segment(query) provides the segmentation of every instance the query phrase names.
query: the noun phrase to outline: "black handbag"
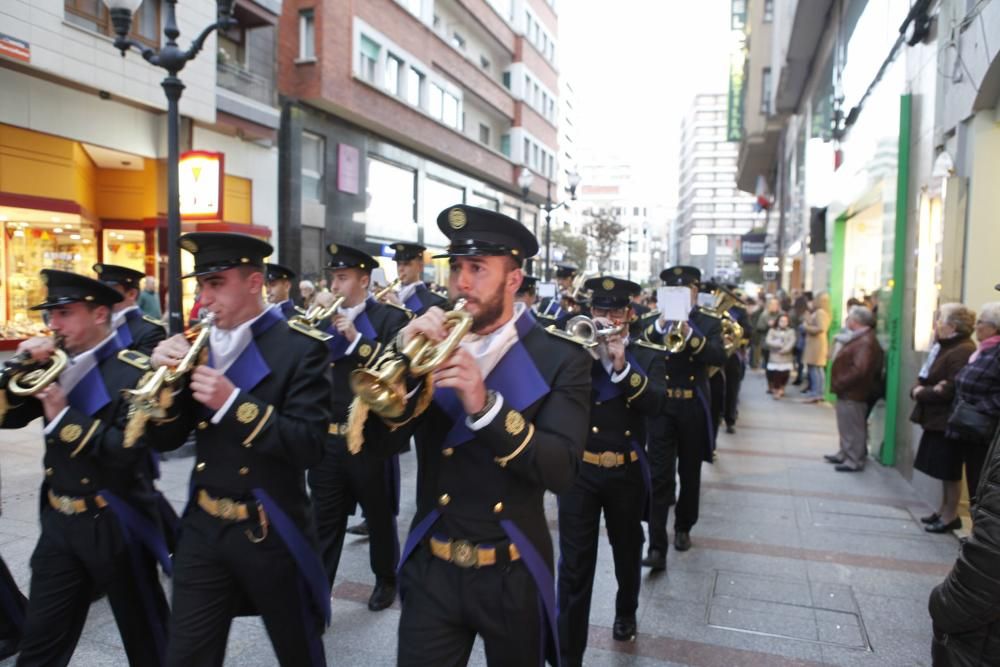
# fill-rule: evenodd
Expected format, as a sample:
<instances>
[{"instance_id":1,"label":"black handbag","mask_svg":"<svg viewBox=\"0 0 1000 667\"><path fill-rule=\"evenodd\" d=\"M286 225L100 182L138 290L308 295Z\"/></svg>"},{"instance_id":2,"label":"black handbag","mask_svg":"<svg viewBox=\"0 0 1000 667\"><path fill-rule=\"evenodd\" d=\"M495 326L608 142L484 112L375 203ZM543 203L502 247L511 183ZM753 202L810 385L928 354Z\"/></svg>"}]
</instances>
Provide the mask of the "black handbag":
<instances>
[{"instance_id":1,"label":"black handbag","mask_svg":"<svg viewBox=\"0 0 1000 667\"><path fill-rule=\"evenodd\" d=\"M962 440L975 444L988 444L992 439L999 423L997 417L986 414L977 409L974 405L956 396L948 422L949 430L960 436Z\"/></svg>"}]
</instances>

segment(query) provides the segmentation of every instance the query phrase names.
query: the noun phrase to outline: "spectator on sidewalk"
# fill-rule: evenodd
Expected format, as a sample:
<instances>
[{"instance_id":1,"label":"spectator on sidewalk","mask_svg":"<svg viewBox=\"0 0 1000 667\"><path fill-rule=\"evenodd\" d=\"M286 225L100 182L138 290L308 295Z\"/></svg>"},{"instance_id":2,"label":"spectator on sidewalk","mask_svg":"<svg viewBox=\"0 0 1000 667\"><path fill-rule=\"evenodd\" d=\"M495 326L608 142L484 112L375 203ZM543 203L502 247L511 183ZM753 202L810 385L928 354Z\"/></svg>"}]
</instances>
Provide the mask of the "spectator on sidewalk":
<instances>
[{"instance_id":1,"label":"spectator on sidewalk","mask_svg":"<svg viewBox=\"0 0 1000 667\"><path fill-rule=\"evenodd\" d=\"M795 378L793 382L794 386L801 386L806 378L806 370L803 360L804 345L805 341L804 323L804 319L807 312L807 297L803 294L799 294L795 299L790 314L790 325L796 334L796 342L794 350L794 357L793 361L795 374Z\"/></svg>"},{"instance_id":2,"label":"spectator on sidewalk","mask_svg":"<svg viewBox=\"0 0 1000 667\"><path fill-rule=\"evenodd\" d=\"M775 326L770 329L766 336L764 346L769 350L769 356L766 371L769 389L776 400L782 398L792 370L794 360L793 356L796 340L796 333L790 326L789 316L783 313L778 316Z\"/></svg>"},{"instance_id":3,"label":"spectator on sidewalk","mask_svg":"<svg viewBox=\"0 0 1000 667\"><path fill-rule=\"evenodd\" d=\"M809 390L806 394L806 402L822 402L825 390L825 370L828 359L828 332L830 324L830 311L829 298L826 293L822 293L813 298L811 293L807 293L807 312L803 320L806 337L803 353L803 363L807 366L809 378Z\"/></svg>"},{"instance_id":4,"label":"spectator on sidewalk","mask_svg":"<svg viewBox=\"0 0 1000 667\"><path fill-rule=\"evenodd\" d=\"M767 347L764 343L768 332L771 328L775 326L777 319L781 312L780 302L775 296L768 296L765 307L761 309L754 321L754 335L757 340L756 346L760 351L761 366L766 369L768 363L769 351Z\"/></svg>"},{"instance_id":5,"label":"spectator on sidewalk","mask_svg":"<svg viewBox=\"0 0 1000 667\"><path fill-rule=\"evenodd\" d=\"M867 435L868 397L875 391L880 380L883 358L883 351L876 337L874 329L874 318L870 310L862 306L855 306L848 314L847 325L851 332L851 337L843 346L834 360L831 371L831 388L837 397L836 410L837 425L840 441L840 451L836 454L823 457L829 462L836 464L835 470L839 472L858 472L863 470L867 457Z\"/></svg>"},{"instance_id":6,"label":"spectator on sidewalk","mask_svg":"<svg viewBox=\"0 0 1000 667\"><path fill-rule=\"evenodd\" d=\"M142 313L157 320L161 319L162 315L159 298L156 289L156 284L154 276L145 276L143 283L143 287L138 296L137 303Z\"/></svg>"},{"instance_id":7,"label":"spectator on sidewalk","mask_svg":"<svg viewBox=\"0 0 1000 667\"><path fill-rule=\"evenodd\" d=\"M310 280L300 280L299 289L301 297L301 306L304 310L308 310L313 305L316 292L316 285Z\"/></svg>"},{"instance_id":8,"label":"spectator on sidewalk","mask_svg":"<svg viewBox=\"0 0 1000 667\"><path fill-rule=\"evenodd\" d=\"M934 478L942 481L942 499L938 510L929 516L922 518L928 532L941 533L960 528L962 523L957 514L961 491L961 482L968 444L945 436L955 390L955 379L977 347L971 338L975 323L975 313L958 302L941 305L935 325L936 339L918 375L918 382L909 393L915 404L909 420L921 426L923 431L914 463L915 468ZM985 450L982 445L971 445Z\"/></svg>"},{"instance_id":9,"label":"spectator on sidewalk","mask_svg":"<svg viewBox=\"0 0 1000 667\"><path fill-rule=\"evenodd\" d=\"M1000 481L1000 434L996 434L989 449L978 494L978 503L971 508L973 524L970 536L961 542L959 555L949 575L930 593L929 608L933 629L932 658L934 667L988 667L996 664L1000 651L1000 622L996 613L1000 604Z\"/></svg>"}]
</instances>

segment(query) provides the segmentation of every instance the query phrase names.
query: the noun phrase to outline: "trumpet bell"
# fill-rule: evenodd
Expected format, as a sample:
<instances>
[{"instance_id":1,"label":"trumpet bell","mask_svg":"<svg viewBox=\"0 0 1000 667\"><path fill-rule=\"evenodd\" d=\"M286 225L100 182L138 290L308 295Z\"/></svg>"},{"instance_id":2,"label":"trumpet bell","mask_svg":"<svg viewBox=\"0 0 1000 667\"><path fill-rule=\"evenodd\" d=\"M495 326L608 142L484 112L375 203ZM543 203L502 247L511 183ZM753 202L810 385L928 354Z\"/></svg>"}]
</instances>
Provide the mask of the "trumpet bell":
<instances>
[{"instance_id":1,"label":"trumpet bell","mask_svg":"<svg viewBox=\"0 0 1000 667\"><path fill-rule=\"evenodd\" d=\"M68 356L62 349L56 349L53 353L51 359L46 365L39 367L32 367L15 371L11 375L7 387L12 394L22 397L35 395L57 379L68 363Z\"/></svg>"},{"instance_id":2,"label":"trumpet bell","mask_svg":"<svg viewBox=\"0 0 1000 667\"><path fill-rule=\"evenodd\" d=\"M395 368L387 368L380 370L358 369L352 372L349 382L352 390L357 397L369 406L372 411L385 418L396 418L402 415L406 408L406 398L403 384L401 380L405 371L405 363L398 361L389 363L399 365Z\"/></svg>"}]
</instances>

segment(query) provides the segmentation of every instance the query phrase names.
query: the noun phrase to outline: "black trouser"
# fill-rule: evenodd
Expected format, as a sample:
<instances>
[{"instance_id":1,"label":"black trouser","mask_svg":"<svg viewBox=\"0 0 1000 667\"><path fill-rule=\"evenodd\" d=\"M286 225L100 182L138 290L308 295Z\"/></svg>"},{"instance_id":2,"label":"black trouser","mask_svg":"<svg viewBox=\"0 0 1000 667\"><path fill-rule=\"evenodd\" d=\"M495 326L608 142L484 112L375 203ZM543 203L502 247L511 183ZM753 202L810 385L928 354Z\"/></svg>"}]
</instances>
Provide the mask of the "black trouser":
<instances>
[{"instance_id":1,"label":"black trouser","mask_svg":"<svg viewBox=\"0 0 1000 667\"><path fill-rule=\"evenodd\" d=\"M490 667L524 667L544 664L543 612L536 585L523 561L510 562L500 558L497 565L478 568L463 568L433 556L426 546L417 548L402 568L400 582L402 605L398 636L398 667L450 667L467 664L477 634L483 639L487 663ZM499 556L507 547L497 549Z\"/></svg>"},{"instance_id":2,"label":"black trouser","mask_svg":"<svg viewBox=\"0 0 1000 667\"><path fill-rule=\"evenodd\" d=\"M650 438L649 455L653 492L649 521L649 548L665 553L668 545L666 526L670 506L674 503L675 476L679 471L680 491L675 512L674 530L688 532L698 521L701 472L701 465L711 442L708 424L701 401L694 399L668 399L668 414L650 421L650 428L662 428L662 436Z\"/></svg>"},{"instance_id":3,"label":"black trouser","mask_svg":"<svg viewBox=\"0 0 1000 667\"><path fill-rule=\"evenodd\" d=\"M321 557L332 589L338 568L349 516L353 515L358 504L362 507L369 531L369 553L371 570L379 581L393 581L399 557L399 547L394 501L397 491L393 486L391 468L394 464L393 459L382 459L370 454L364 447L358 455L351 455L347 450L345 437L328 435L322 461L308 472L308 480L313 502Z\"/></svg>"},{"instance_id":4,"label":"black trouser","mask_svg":"<svg viewBox=\"0 0 1000 667\"><path fill-rule=\"evenodd\" d=\"M738 353L733 353L727 359L722 371L725 375L725 396L723 414L724 419L727 426L734 426L738 418L738 409L739 395L744 373L744 364Z\"/></svg>"},{"instance_id":5,"label":"black trouser","mask_svg":"<svg viewBox=\"0 0 1000 667\"><path fill-rule=\"evenodd\" d=\"M110 509L97 509L70 517L45 506L41 514L41 534L30 561L32 573L27 611L17 666L63 666L68 664L82 632L95 590L106 591L130 664L137 667L163 665L166 646L166 630L169 610L158 578L156 560L138 545L126 545L117 519Z\"/></svg>"},{"instance_id":6,"label":"black trouser","mask_svg":"<svg viewBox=\"0 0 1000 667\"><path fill-rule=\"evenodd\" d=\"M562 667L581 666L587 641L592 594L600 533L600 518L603 510L609 541L612 547L618 590L616 598L616 616L634 618L637 610L641 577L641 563L644 535L641 523L647 496L641 466L636 461L617 468L604 468L584 463L572 489L558 498L558 508L560 553L557 590L559 615L558 624Z\"/></svg>"},{"instance_id":7,"label":"black trouser","mask_svg":"<svg viewBox=\"0 0 1000 667\"><path fill-rule=\"evenodd\" d=\"M167 664L173 667L217 667L223 664L232 617L252 611L261 616L281 667L321 667L326 665L321 637L324 624L321 615L316 611L292 555L272 525L265 539L256 543L251 541L248 531L257 539L262 535L259 518L243 521L229 521L210 516L195 505L182 521L182 533L174 559L174 587Z\"/></svg>"},{"instance_id":8,"label":"black trouser","mask_svg":"<svg viewBox=\"0 0 1000 667\"><path fill-rule=\"evenodd\" d=\"M27 599L21 592L13 578L4 560L0 557L0 655L9 654L20 642L23 630L27 605Z\"/></svg>"},{"instance_id":9,"label":"black trouser","mask_svg":"<svg viewBox=\"0 0 1000 667\"><path fill-rule=\"evenodd\" d=\"M709 382L710 392L710 397L711 421L715 433L717 433L721 423L727 391L727 379L723 368L719 368L711 377Z\"/></svg>"}]
</instances>

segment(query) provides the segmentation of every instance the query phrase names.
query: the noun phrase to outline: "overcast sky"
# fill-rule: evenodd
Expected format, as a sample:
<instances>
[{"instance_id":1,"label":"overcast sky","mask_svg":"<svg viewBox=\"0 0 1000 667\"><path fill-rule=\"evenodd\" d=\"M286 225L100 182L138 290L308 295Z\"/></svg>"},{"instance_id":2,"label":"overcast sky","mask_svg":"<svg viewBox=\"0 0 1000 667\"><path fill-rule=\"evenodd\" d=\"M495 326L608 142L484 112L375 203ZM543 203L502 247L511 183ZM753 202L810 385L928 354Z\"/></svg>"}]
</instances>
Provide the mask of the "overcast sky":
<instances>
[{"instance_id":1,"label":"overcast sky","mask_svg":"<svg viewBox=\"0 0 1000 667\"><path fill-rule=\"evenodd\" d=\"M681 120L696 93L726 91L729 55L733 38L729 28L730 0L562 0L559 4L560 74L567 77L576 92L576 141L579 154L617 154L632 164L643 191L672 206L676 202L678 145Z\"/></svg>"}]
</instances>

